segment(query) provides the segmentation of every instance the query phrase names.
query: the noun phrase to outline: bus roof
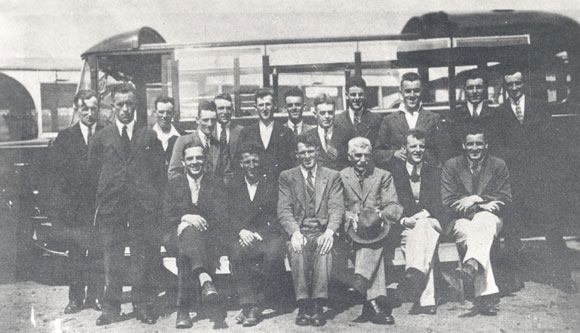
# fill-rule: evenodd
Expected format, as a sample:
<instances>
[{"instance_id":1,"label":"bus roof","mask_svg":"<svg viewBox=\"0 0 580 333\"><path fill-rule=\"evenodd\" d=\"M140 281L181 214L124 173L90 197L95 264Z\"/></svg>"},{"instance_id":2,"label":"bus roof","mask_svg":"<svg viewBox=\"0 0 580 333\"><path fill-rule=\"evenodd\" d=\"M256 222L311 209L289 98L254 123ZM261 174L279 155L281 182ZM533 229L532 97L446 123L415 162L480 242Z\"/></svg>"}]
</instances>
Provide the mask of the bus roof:
<instances>
[{"instance_id":1,"label":"bus roof","mask_svg":"<svg viewBox=\"0 0 580 333\"><path fill-rule=\"evenodd\" d=\"M113 36L93 46L81 55L84 58L89 55L97 53L115 52L122 51L127 51L137 49L145 44L152 44L165 43L165 40L158 32L151 28L147 27L142 27L142 28Z\"/></svg>"}]
</instances>

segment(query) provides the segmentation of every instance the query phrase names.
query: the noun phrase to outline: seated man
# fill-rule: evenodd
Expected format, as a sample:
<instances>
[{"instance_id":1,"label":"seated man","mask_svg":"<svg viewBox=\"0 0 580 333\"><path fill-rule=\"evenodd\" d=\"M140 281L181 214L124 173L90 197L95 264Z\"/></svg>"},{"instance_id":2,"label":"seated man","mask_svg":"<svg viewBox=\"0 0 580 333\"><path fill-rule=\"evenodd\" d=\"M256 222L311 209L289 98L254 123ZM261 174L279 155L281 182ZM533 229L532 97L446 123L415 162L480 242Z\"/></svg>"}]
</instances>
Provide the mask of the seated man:
<instances>
[{"instance_id":1,"label":"seated man","mask_svg":"<svg viewBox=\"0 0 580 333\"><path fill-rule=\"evenodd\" d=\"M323 316L323 303L328 297L328 284L332 261L332 249L335 233L341 225L344 212L343 192L339 172L318 165L316 157L317 153L317 144L312 136L302 135L297 137L296 154L300 165L281 173L279 179L279 194L277 212L281 224L291 238L289 245L289 256L295 293L299 309L296 319L296 324L302 326L310 325L315 326L323 326L326 322Z\"/></svg>"},{"instance_id":2,"label":"seated man","mask_svg":"<svg viewBox=\"0 0 580 333\"><path fill-rule=\"evenodd\" d=\"M490 260L490 251L495 238L501 230L503 224L502 215L505 210L505 205L511 203L512 198L507 167L504 161L500 159L487 154L488 145L483 128L474 126L467 128L463 143L464 155L450 159L444 165L441 178L441 194L443 204L452 215L451 223L446 229L455 239L457 244L466 251L463 261L463 268L459 271L467 283L473 283L476 300L475 307L478 312L485 315L494 315L497 302L498 288L496 284Z\"/></svg>"},{"instance_id":3,"label":"seated man","mask_svg":"<svg viewBox=\"0 0 580 333\"><path fill-rule=\"evenodd\" d=\"M263 153L263 149L257 142L245 142L239 147L238 156L243 175L233 180L230 192L230 202L232 206L232 225L229 229L232 234L233 247L231 256L237 287L238 294L242 310L236 321L245 327L254 326L259 322L263 306L265 290L273 284L273 278L277 260L280 264L284 260L285 248L285 236L281 227L278 223L276 209L278 194L277 183L263 176L260 165L260 159ZM259 269L255 268L259 263Z\"/></svg>"},{"instance_id":4,"label":"seated man","mask_svg":"<svg viewBox=\"0 0 580 333\"><path fill-rule=\"evenodd\" d=\"M178 310L176 324L176 328L188 328L192 326L192 322L189 316L189 311L192 297L186 285L190 277L197 281L202 289L202 302L215 302L218 297L210 272L215 272L215 265L220 257L218 250L224 240L222 236L228 220L226 194L221 181L210 176L204 175L204 165L205 157L203 144L198 139L186 144L183 150L183 159L182 163L186 171L185 175L180 174L169 180L167 185L163 211L167 234L165 244L168 249L178 253L178 291L177 300Z\"/></svg>"},{"instance_id":5,"label":"seated man","mask_svg":"<svg viewBox=\"0 0 580 333\"><path fill-rule=\"evenodd\" d=\"M340 173L344 188L344 198L346 213L346 220L345 229L356 244L355 271L354 288L366 297L362 315L355 321L360 322L370 321L376 324L394 324L394 319L391 313L392 309L387 308L385 300L387 295L384 258L385 247L385 237L389 229L389 225L399 220L402 213L402 208L398 203L397 194L390 173L384 170L374 167L371 162L372 147L369 139L362 137L357 137L350 140L348 144L348 157L352 166L344 169ZM379 217L374 219L378 224L379 228L366 228L364 222L371 221L364 216L372 216L373 214Z\"/></svg>"},{"instance_id":6,"label":"seated man","mask_svg":"<svg viewBox=\"0 0 580 333\"><path fill-rule=\"evenodd\" d=\"M400 222L403 228L401 240L401 249L405 255L406 267L406 274L399 288L409 293L414 302L410 314L436 314L437 307L435 298L433 266L433 260L441 230L440 222L447 221L442 215L440 169L431 165L424 161L426 145L426 135L423 130L415 128L408 131L406 136L404 149L406 156L406 162L399 160L394 161L392 171L393 178L399 200L404 209Z\"/></svg>"}]
</instances>

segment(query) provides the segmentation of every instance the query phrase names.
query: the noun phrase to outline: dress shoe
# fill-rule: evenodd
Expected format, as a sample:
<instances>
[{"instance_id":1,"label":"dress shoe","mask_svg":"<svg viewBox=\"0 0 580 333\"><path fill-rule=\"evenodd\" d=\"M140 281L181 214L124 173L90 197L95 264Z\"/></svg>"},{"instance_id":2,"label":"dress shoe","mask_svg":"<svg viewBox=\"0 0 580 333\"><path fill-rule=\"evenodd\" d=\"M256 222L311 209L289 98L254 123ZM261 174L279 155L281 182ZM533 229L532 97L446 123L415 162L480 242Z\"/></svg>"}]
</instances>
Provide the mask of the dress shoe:
<instances>
[{"instance_id":1,"label":"dress shoe","mask_svg":"<svg viewBox=\"0 0 580 333\"><path fill-rule=\"evenodd\" d=\"M417 301L420 297L425 287L426 281L426 275L417 269L415 268L409 268L406 272L404 277L400 285L402 292L413 301Z\"/></svg>"},{"instance_id":2,"label":"dress shoe","mask_svg":"<svg viewBox=\"0 0 580 333\"><path fill-rule=\"evenodd\" d=\"M493 295L488 295L477 297L475 300L475 308L478 313L485 316L495 316L498 310L497 305L499 301L495 294Z\"/></svg>"},{"instance_id":3,"label":"dress shoe","mask_svg":"<svg viewBox=\"0 0 580 333\"><path fill-rule=\"evenodd\" d=\"M93 309L97 311L102 311L102 306L99 300L97 299L86 299L83 307L85 309Z\"/></svg>"},{"instance_id":4,"label":"dress shoe","mask_svg":"<svg viewBox=\"0 0 580 333\"><path fill-rule=\"evenodd\" d=\"M311 321L311 319L306 308L307 307L299 307L298 313L295 322L295 324L301 326L306 326L310 325Z\"/></svg>"},{"instance_id":5,"label":"dress shoe","mask_svg":"<svg viewBox=\"0 0 580 333\"><path fill-rule=\"evenodd\" d=\"M254 326L260 322L261 319L262 309L256 306L252 306L242 324L243 327L249 327Z\"/></svg>"},{"instance_id":6,"label":"dress shoe","mask_svg":"<svg viewBox=\"0 0 580 333\"><path fill-rule=\"evenodd\" d=\"M437 306L420 306L420 304L416 302L413 305L409 312L410 315L417 315L421 314L434 315L437 313Z\"/></svg>"},{"instance_id":7,"label":"dress shoe","mask_svg":"<svg viewBox=\"0 0 580 333\"><path fill-rule=\"evenodd\" d=\"M144 309L134 309L135 317L135 318L143 323L148 324L155 324L157 320L157 316L155 315L150 307L148 307Z\"/></svg>"},{"instance_id":8,"label":"dress shoe","mask_svg":"<svg viewBox=\"0 0 580 333\"><path fill-rule=\"evenodd\" d=\"M96 325L99 326L108 325L114 322L115 322L116 317L117 316L111 313L103 312L97 319L96 321Z\"/></svg>"},{"instance_id":9,"label":"dress shoe","mask_svg":"<svg viewBox=\"0 0 580 333\"><path fill-rule=\"evenodd\" d=\"M318 327L323 326L326 324L326 320L323 315L323 310L322 301L318 300L315 300L314 303L313 311L313 315L311 317L311 325L314 326Z\"/></svg>"},{"instance_id":10,"label":"dress shoe","mask_svg":"<svg viewBox=\"0 0 580 333\"><path fill-rule=\"evenodd\" d=\"M374 299L368 302L368 309L369 313L368 316L368 320L375 324L382 325L391 325L395 323L392 315L390 310L386 311L381 307L377 301L377 299Z\"/></svg>"},{"instance_id":11,"label":"dress shoe","mask_svg":"<svg viewBox=\"0 0 580 333\"><path fill-rule=\"evenodd\" d=\"M213 302L217 301L218 297L218 294L216 289L212 281L207 281L203 284L202 291L202 301L205 302Z\"/></svg>"},{"instance_id":12,"label":"dress shoe","mask_svg":"<svg viewBox=\"0 0 580 333\"><path fill-rule=\"evenodd\" d=\"M190 317L189 312L187 309L178 309L176 319L176 323L175 327L179 329L182 329L191 328L193 325L192 321Z\"/></svg>"},{"instance_id":13,"label":"dress shoe","mask_svg":"<svg viewBox=\"0 0 580 333\"><path fill-rule=\"evenodd\" d=\"M236 324L243 324L244 321L248 315L250 308L248 307L243 307L239 314L236 316L235 320Z\"/></svg>"},{"instance_id":14,"label":"dress shoe","mask_svg":"<svg viewBox=\"0 0 580 333\"><path fill-rule=\"evenodd\" d=\"M79 312L81 309L81 302L76 300L71 300L67 305L64 310L64 313L67 314L71 314Z\"/></svg>"},{"instance_id":15,"label":"dress shoe","mask_svg":"<svg viewBox=\"0 0 580 333\"><path fill-rule=\"evenodd\" d=\"M479 265L479 263L473 259L469 259L463 264L461 268L458 268L458 271L461 277L464 281L466 283L472 286L476 276L480 273L478 269Z\"/></svg>"}]
</instances>

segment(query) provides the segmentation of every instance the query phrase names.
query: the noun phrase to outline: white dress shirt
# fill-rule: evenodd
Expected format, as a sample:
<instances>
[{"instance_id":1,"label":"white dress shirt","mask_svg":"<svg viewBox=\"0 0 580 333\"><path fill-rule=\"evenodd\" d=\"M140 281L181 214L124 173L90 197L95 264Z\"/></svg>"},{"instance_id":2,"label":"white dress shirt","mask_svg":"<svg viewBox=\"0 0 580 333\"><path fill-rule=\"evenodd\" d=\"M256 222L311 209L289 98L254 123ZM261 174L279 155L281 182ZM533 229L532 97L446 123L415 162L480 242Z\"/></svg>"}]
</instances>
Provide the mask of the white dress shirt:
<instances>
[{"instance_id":1,"label":"white dress shirt","mask_svg":"<svg viewBox=\"0 0 580 333\"><path fill-rule=\"evenodd\" d=\"M257 182L253 184L250 183L246 177L245 176L245 180L247 187L247 188L250 198L251 201L253 201L256 193L258 184L260 182Z\"/></svg>"},{"instance_id":2,"label":"white dress shirt","mask_svg":"<svg viewBox=\"0 0 580 333\"><path fill-rule=\"evenodd\" d=\"M308 177L309 171L303 168L301 164L300 166L300 170L304 178L305 182L306 182ZM312 176L313 184L315 184L316 177L318 165L317 163L312 170Z\"/></svg>"},{"instance_id":3,"label":"white dress shirt","mask_svg":"<svg viewBox=\"0 0 580 333\"><path fill-rule=\"evenodd\" d=\"M272 133L273 129L274 121L273 121L267 126L261 121L259 121L259 126L260 136L263 143L265 149L267 149L268 148Z\"/></svg>"},{"instance_id":4,"label":"white dress shirt","mask_svg":"<svg viewBox=\"0 0 580 333\"><path fill-rule=\"evenodd\" d=\"M523 95L516 101L515 101L511 98L509 98L511 106L511 108L513 112L517 119L517 106L519 106L521 111L522 117L522 119L525 119L525 95Z\"/></svg>"},{"instance_id":5,"label":"white dress shirt","mask_svg":"<svg viewBox=\"0 0 580 333\"><path fill-rule=\"evenodd\" d=\"M173 125L171 125L170 131L166 133L165 131L164 133L160 126L156 123L153 127L152 129L157 133L157 137L161 142L164 150L167 150L169 139L174 136L180 136L179 132L177 131Z\"/></svg>"},{"instance_id":6,"label":"white dress shirt","mask_svg":"<svg viewBox=\"0 0 580 333\"><path fill-rule=\"evenodd\" d=\"M327 151L327 139L330 140L332 139L333 131L333 126L332 126L326 130L324 128L318 127L317 128L318 134L322 144L324 150Z\"/></svg>"},{"instance_id":7,"label":"white dress shirt","mask_svg":"<svg viewBox=\"0 0 580 333\"><path fill-rule=\"evenodd\" d=\"M187 174L187 178L189 186L191 193L191 198L193 205L197 205L199 197L200 186L203 175L201 176L197 179L192 178L189 174Z\"/></svg>"},{"instance_id":8,"label":"white dress shirt","mask_svg":"<svg viewBox=\"0 0 580 333\"><path fill-rule=\"evenodd\" d=\"M88 126L81 122L79 122L82 135L83 135L84 140L87 145L89 144L88 140L89 128ZM91 126L91 131L93 136L95 133L96 127L96 123Z\"/></svg>"},{"instance_id":9,"label":"white dress shirt","mask_svg":"<svg viewBox=\"0 0 580 333\"><path fill-rule=\"evenodd\" d=\"M407 110L405 104L401 102L400 107L399 105L399 110L404 112L405 118L407 122L409 129L414 129L416 126L419 115L419 111L420 111L422 107L421 101L418 108L415 112L411 112Z\"/></svg>"},{"instance_id":10,"label":"white dress shirt","mask_svg":"<svg viewBox=\"0 0 580 333\"><path fill-rule=\"evenodd\" d=\"M470 113L471 117L474 117L474 111L476 115L479 116L481 115L482 108L483 106L483 102L478 103L477 107L474 110L474 105L471 103L467 101L467 105L469 113Z\"/></svg>"},{"instance_id":11,"label":"white dress shirt","mask_svg":"<svg viewBox=\"0 0 580 333\"><path fill-rule=\"evenodd\" d=\"M116 120L116 126L118 127L119 135L122 137L123 126L127 126L127 133L130 141L131 140L132 140L133 129L135 122L133 119L130 123L126 124L121 123L117 118Z\"/></svg>"},{"instance_id":12,"label":"white dress shirt","mask_svg":"<svg viewBox=\"0 0 580 333\"><path fill-rule=\"evenodd\" d=\"M217 137L218 141L221 140L222 126L225 126L218 122L217 127ZM226 133L226 142L229 143L230 137L230 123L229 123L225 125Z\"/></svg>"},{"instance_id":13,"label":"white dress shirt","mask_svg":"<svg viewBox=\"0 0 580 333\"><path fill-rule=\"evenodd\" d=\"M418 203L420 198L420 188L421 184L420 177L418 182L416 182L410 181L410 184L413 196L416 202ZM412 174L413 168L413 164L406 162L406 168L408 172L409 176L413 175ZM421 174L422 163L421 163L417 166L416 170L418 175L420 176Z\"/></svg>"},{"instance_id":14,"label":"white dress shirt","mask_svg":"<svg viewBox=\"0 0 580 333\"><path fill-rule=\"evenodd\" d=\"M298 124L294 124L291 120L288 120L287 127L293 131L291 132L294 132L294 128L297 127L297 131L298 135L302 134L303 128L303 121L301 120Z\"/></svg>"}]
</instances>

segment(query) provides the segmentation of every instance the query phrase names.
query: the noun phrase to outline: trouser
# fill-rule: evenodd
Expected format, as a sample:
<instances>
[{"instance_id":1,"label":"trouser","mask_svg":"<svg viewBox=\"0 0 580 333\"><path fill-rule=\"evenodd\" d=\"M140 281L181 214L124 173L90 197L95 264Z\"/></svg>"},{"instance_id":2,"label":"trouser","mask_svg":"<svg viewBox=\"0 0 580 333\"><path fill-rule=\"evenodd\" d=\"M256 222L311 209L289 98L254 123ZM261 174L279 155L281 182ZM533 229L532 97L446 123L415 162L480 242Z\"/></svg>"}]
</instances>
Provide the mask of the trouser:
<instances>
[{"instance_id":1,"label":"trouser","mask_svg":"<svg viewBox=\"0 0 580 333\"><path fill-rule=\"evenodd\" d=\"M405 228L401 234L401 249L405 257L406 265L406 269L414 268L426 275L427 281L425 288L422 293L419 301L421 306L432 306L436 305L435 300L435 289L433 263L434 257L438 242L441 228L439 223L436 219L430 218L426 218L418 221L414 228Z\"/></svg>"},{"instance_id":2,"label":"trouser","mask_svg":"<svg viewBox=\"0 0 580 333\"><path fill-rule=\"evenodd\" d=\"M365 245L360 244L358 248L355 251L355 268L354 273L362 276L370 283L366 293L367 300L372 300L382 296L386 297L387 295L384 252L384 240L375 244Z\"/></svg>"},{"instance_id":3,"label":"trouser","mask_svg":"<svg viewBox=\"0 0 580 333\"><path fill-rule=\"evenodd\" d=\"M283 235L271 233L264 233L260 233L263 241L254 241L251 246L244 247L236 240L232 250L232 260L236 279L236 283L240 304L244 305L255 304L262 304L265 299L265 290L273 286L275 274L276 264L284 259L285 243Z\"/></svg>"},{"instance_id":4,"label":"trouser","mask_svg":"<svg viewBox=\"0 0 580 333\"><path fill-rule=\"evenodd\" d=\"M468 259L475 259L483 268L483 274L477 275L474 281L474 293L476 297L494 294L499 292L498 288L495 281L490 259L490 251L495 238L501 230L503 223L499 217L486 211L476 213L472 219L470 220L464 218L456 220L451 233L457 244L467 251L463 260L464 264Z\"/></svg>"},{"instance_id":5,"label":"trouser","mask_svg":"<svg viewBox=\"0 0 580 333\"><path fill-rule=\"evenodd\" d=\"M304 299L328 298L328 283L332 266L332 251L322 256L317 250L317 240L323 231L320 227L311 227L301 226L301 232L307 239L307 243L304 247L302 253L295 253L290 242L288 242L288 251L296 299L298 301Z\"/></svg>"},{"instance_id":6,"label":"trouser","mask_svg":"<svg viewBox=\"0 0 580 333\"><path fill-rule=\"evenodd\" d=\"M130 248L130 281L133 307L142 308L151 305L153 297L150 278L151 271L155 266L156 253L161 249L152 234L152 227L157 220L157 215L150 212L134 210L130 205L124 210L113 214L100 217L99 222L99 229L102 239L104 255L105 279L104 312L119 313L122 301L123 271L127 270L124 252L127 244Z\"/></svg>"}]
</instances>

